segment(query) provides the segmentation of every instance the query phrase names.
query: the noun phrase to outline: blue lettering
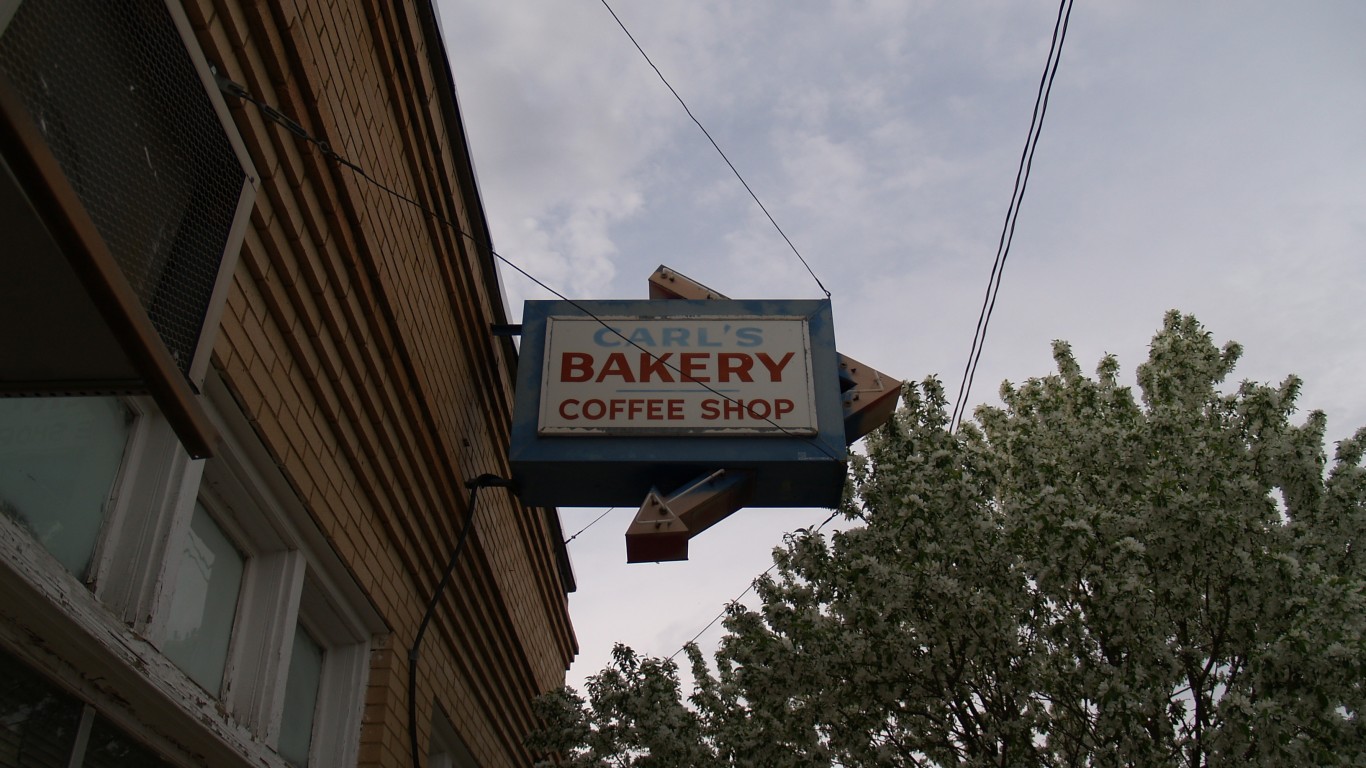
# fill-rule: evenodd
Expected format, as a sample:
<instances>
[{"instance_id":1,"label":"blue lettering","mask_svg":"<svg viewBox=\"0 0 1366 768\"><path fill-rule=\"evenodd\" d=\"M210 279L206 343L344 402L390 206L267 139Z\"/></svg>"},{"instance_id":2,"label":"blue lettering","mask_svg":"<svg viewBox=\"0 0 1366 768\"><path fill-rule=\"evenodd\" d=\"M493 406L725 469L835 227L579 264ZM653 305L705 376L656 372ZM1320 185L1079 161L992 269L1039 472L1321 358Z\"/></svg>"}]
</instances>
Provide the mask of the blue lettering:
<instances>
[{"instance_id":1,"label":"blue lettering","mask_svg":"<svg viewBox=\"0 0 1366 768\"><path fill-rule=\"evenodd\" d=\"M697 345L700 347L718 347L722 346L722 342L718 341L711 341L708 337L708 330L706 327L698 328L698 340Z\"/></svg>"},{"instance_id":2,"label":"blue lettering","mask_svg":"<svg viewBox=\"0 0 1366 768\"><path fill-rule=\"evenodd\" d=\"M621 346L621 335L618 329L603 326L596 331L593 337L594 343L602 347L614 347Z\"/></svg>"},{"instance_id":3,"label":"blue lettering","mask_svg":"<svg viewBox=\"0 0 1366 768\"><path fill-rule=\"evenodd\" d=\"M736 330L737 347L753 347L762 345L762 329L758 327L743 327Z\"/></svg>"},{"instance_id":4,"label":"blue lettering","mask_svg":"<svg viewBox=\"0 0 1366 768\"><path fill-rule=\"evenodd\" d=\"M655 346L655 342L648 328L642 327L638 327L630 334L629 339L631 343L638 346L651 347Z\"/></svg>"},{"instance_id":5,"label":"blue lettering","mask_svg":"<svg viewBox=\"0 0 1366 768\"><path fill-rule=\"evenodd\" d=\"M689 329L676 327L666 327L663 331L662 340L663 346L667 347L672 346L689 346Z\"/></svg>"}]
</instances>

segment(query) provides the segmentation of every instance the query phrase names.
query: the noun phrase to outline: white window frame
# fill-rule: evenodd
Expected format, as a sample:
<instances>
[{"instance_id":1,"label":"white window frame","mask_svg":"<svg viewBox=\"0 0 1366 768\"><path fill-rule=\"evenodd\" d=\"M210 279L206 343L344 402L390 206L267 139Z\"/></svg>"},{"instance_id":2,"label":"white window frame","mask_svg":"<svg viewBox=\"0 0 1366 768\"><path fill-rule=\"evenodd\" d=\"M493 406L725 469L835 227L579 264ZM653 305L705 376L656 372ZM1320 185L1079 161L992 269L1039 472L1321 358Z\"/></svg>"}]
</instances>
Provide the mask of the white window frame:
<instances>
[{"instance_id":1,"label":"white window frame","mask_svg":"<svg viewBox=\"0 0 1366 768\"><path fill-rule=\"evenodd\" d=\"M229 711L273 748L278 742L294 628L301 623L324 649L325 655L314 720L309 766L353 766L357 760L372 637L388 629L271 458L219 376L212 373L204 386L210 413L223 438L218 457L208 461L200 493L216 495L240 538L251 548L225 680L223 700Z\"/></svg>"},{"instance_id":2,"label":"white window frame","mask_svg":"<svg viewBox=\"0 0 1366 768\"><path fill-rule=\"evenodd\" d=\"M144 637L101 601L99 595L73 574L16 522L0 515L0 638L13 656L43 672L67 690L96 707L111 722L136 739L184 764L198 764L206 752L218 755L214 765L284 766L269 748L233 719L224 717L219 703L208 696ZM118 529L107 516L103 536Z\"/></svg>"},{"instance_id":3,"label":"white window frame","mask_svg":"<svg viewBox=\"0 0 1366 768\"><path fill-rule=\"evenodd\" d=\"M217 477L222 474L211 459L204 469L204 482L196 499L243 556L244 567L221 686L219 697L238 721L270 742L272 721L280 712L275 698L283 699L283 673L287 668L292 629L289 619L297 613L306 565L300 552L291 549L270 529L265 512L251 501L244 491ZM168 535L170 556L163 559L156 605L153 611L148 634L159 647L166 639L172 601L183 559L179 557L189 533L189 514L176 518Z\"/></svg>"},{"instance_id":4,"label":"white window frame","mask_svg":"<svg viewBox=\"0 0 1366 768\"><path fill-rule=\"evenodd\" d=\"M133 629L145 634L160 602L161 571L173 544L181 543L189 522L206 462L191 460L168 422L149 397L127 397L123 403L136 415L121 467L111 493L100 538L97 543L86 580L99 599Z\"/></svg>"},{"instance_id":5,"label":"white window frame","mask_svg":"<svg viewBox=\"0 0 1366 768\"><path fill-rule=\"evenodd\" d=\"M324 661L315 708L308 765L320 767L354 765L358 760L359 736L364 708L364 693L368 675L370 647L369 636L363 627L346 618L347 611L340 610L329 597L329 592L310 579L305 584L297 620L324 649ZM338 706L337 702L359 696L359 706Z\"/></svg>"},{"instance_id":6,"label":"white window frame","mask_svg":"<svg viewBox=\"0 0 1366 768\"><path fill-rule=\"evenodd\" d=\"M186 527L205 463L191 460L168 422L150 397L114 396L132 416L122 456L104 505L100 528L84 574L71 574L85 583L109 609L114 611L125 623L143 632L156 602L155 592L170 533L178 521Z\"/></svg>"},{"instance_id":7,"label":"white window frame","mask_svg":"<svg viewBox=\"0 0 1366 768\"><path fill-rule=\"evenodd\" d=\"M216 373L206 380L207 409L224 439L218 455L211 460L192 460L150 398L124 399L136 416L84 584L14 523L0 519L0 575L10 568L26 577L56 621L73 620L81 630L70 637L74 647L91 642L106 647L130 669L206 727L250 763L287 766L276 752L294 629L301 623L325 651L308 765L343 766L357 763L372 637L389 630L294 492ZM246 559L220 697L214 698L153 647L163 642L176 576L196 501L201 503ZM136 737L164 745L167 737L119 710L120 703L92 692L85 695L110 719ZM15 641L20 635L0 627L0 636Z\"/></svg>"},{"instance_id":8,"label":"white window frame","mask_svg":"<svg viewBox=\"0 0 1366 768\"><path fill-rule=\"evenodd\" d=\"M190 561L185 557L192 533L193 517L202 511L226 538L241 560L241 574L233 600L233 618L229 631L222 669L214 686L205 688L207 692L216 698L228 700L234 654L243 652L237 645L251 646L254 639L258 643L269 639L256 637L270 627L251 626L247 608L254 599L260 601L264 596L259 594L263 580L259 572L263 561L270 562L271 555L263 554L259 543L244 537L235 520L225 514L222 503L212 494L201 491L190 515L175 521L175 533L171 538L172 545L163 564L162 579L163 588L159 593L157 606L153 613L149 635L164 652L174 614L175 600L183 571ZM212 602L220 596L208 591L204 596L206 603ZM288 591L287 579L279 574L270 574L280 577L282 590Z\"/></svg>"}]
</instances>

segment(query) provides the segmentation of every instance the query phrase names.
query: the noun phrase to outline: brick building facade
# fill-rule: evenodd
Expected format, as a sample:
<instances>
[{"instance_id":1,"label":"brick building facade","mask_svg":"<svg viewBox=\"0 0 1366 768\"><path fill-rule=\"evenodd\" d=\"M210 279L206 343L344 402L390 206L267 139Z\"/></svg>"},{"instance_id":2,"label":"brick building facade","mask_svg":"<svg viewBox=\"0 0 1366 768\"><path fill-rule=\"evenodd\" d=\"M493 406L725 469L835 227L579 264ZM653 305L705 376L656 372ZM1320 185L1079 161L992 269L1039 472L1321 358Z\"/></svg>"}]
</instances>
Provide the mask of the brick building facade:
<instances>
[{"instance_id":1,"label":"brick building facade","mask_svg":"<svg viewBox=\"0 0 1366 768\"><path fill-rule=\"evenodd\" d=\"M0 272L0 390L0 430L0 765L93 764L408 766L411 722L425 766L520 766L533 762L521 740L535 725L530 700L561 683L577 648L566 607L573 583L555 510L525 507L504 487L482 488L472 511L467 482L485 473L505 477L516 349L490 330L507 317L434 8L422 0L0 0L0 97L5 123ZM410 646L470 514L476 524L422 643L409 717ZM165 53L167 34L185 47L172 63L141 64L140 49ZM191 98L164 94L167 84L198 91ZM180 324L194 327L186 343L172 338Z\"/></svg>"}]
</instances>

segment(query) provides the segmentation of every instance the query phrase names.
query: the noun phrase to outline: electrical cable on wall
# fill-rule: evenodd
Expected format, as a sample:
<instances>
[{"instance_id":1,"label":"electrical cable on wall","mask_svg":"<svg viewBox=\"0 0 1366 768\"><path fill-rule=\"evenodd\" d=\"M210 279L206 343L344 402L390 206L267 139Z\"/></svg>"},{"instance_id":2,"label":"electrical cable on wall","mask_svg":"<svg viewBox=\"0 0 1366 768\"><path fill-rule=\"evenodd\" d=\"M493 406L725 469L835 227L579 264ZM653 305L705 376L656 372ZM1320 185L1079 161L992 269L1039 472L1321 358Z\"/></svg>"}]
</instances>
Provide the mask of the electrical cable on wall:
<instances>
[{"instance_id":1,"label":"electrical cable on wall","mask_svg":"<svg viewBox=\"0 0 1366 768\"><path fill-rule=\"evenodd\" d=\"M417 669L420 656L420 647L428 626L444 592L452 578L458 562L473 526L479 490L486 487L497 487L514 488L513 481L486 473L466 482L466 486L470 491L467 515L457 539L456 545L444 574L435 589L417 629L408 657L409 665L408 698L410 747L413 768L420 768L416 711Z\"/></svg>"},{"instance_id":2,"label":"electrical cable on wall","mask_svg":"<svg viewBox=\"0 0 1366 768\"><path fill-rule=\"evenodd\" d=\"M1039 85L1032 117L1000 238L996 255L970 351L949 425L950 431L956 430L966 412L966 405L984 346L988 327L995 305L1005 262L1008 257L1021 204L1028 181L1044 118L1070 20L1072 0L1061 0L1045 69Z\"/></svg>"}]
</instances>

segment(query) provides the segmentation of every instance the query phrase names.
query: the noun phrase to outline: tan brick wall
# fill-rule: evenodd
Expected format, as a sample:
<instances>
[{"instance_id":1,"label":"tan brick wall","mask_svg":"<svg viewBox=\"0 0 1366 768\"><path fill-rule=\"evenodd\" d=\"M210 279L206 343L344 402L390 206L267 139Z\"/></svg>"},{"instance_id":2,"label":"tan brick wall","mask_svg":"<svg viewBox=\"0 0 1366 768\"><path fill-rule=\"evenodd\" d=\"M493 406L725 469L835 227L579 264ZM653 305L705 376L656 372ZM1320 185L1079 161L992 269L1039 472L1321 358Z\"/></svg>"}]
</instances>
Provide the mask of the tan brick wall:
<instances>
[{"instance_id":1,"label":"tan brick wall","mask_svg":"<svg viewBox=\"0 0 1366 768\"><path fill-rule=\"evenodd\" d=\"M262 180L213 359L273 458L392 631L375 640L362 734L361 765L407 766L407 654L423 609L452 552L468 503L462 481L486 471L505 476L512 389L507 350L488 333L494 318L490 256L465 237L344 169L243 102L232 112ZM425 5L387 0L189 0L186 8L209 59L259 99L277 107L379 181L419 200L487 243L458 125L447 124L443 82L433 70L422 22ZM543 510L524 508L501 489L486 489L480 498L476 531L421 650L418 724L424 746L435 701L484 766L526 765L532 760L520 742L534 724L529 700L560 683L576 649L552 534Z\"/></svg>"}]
</instances>

